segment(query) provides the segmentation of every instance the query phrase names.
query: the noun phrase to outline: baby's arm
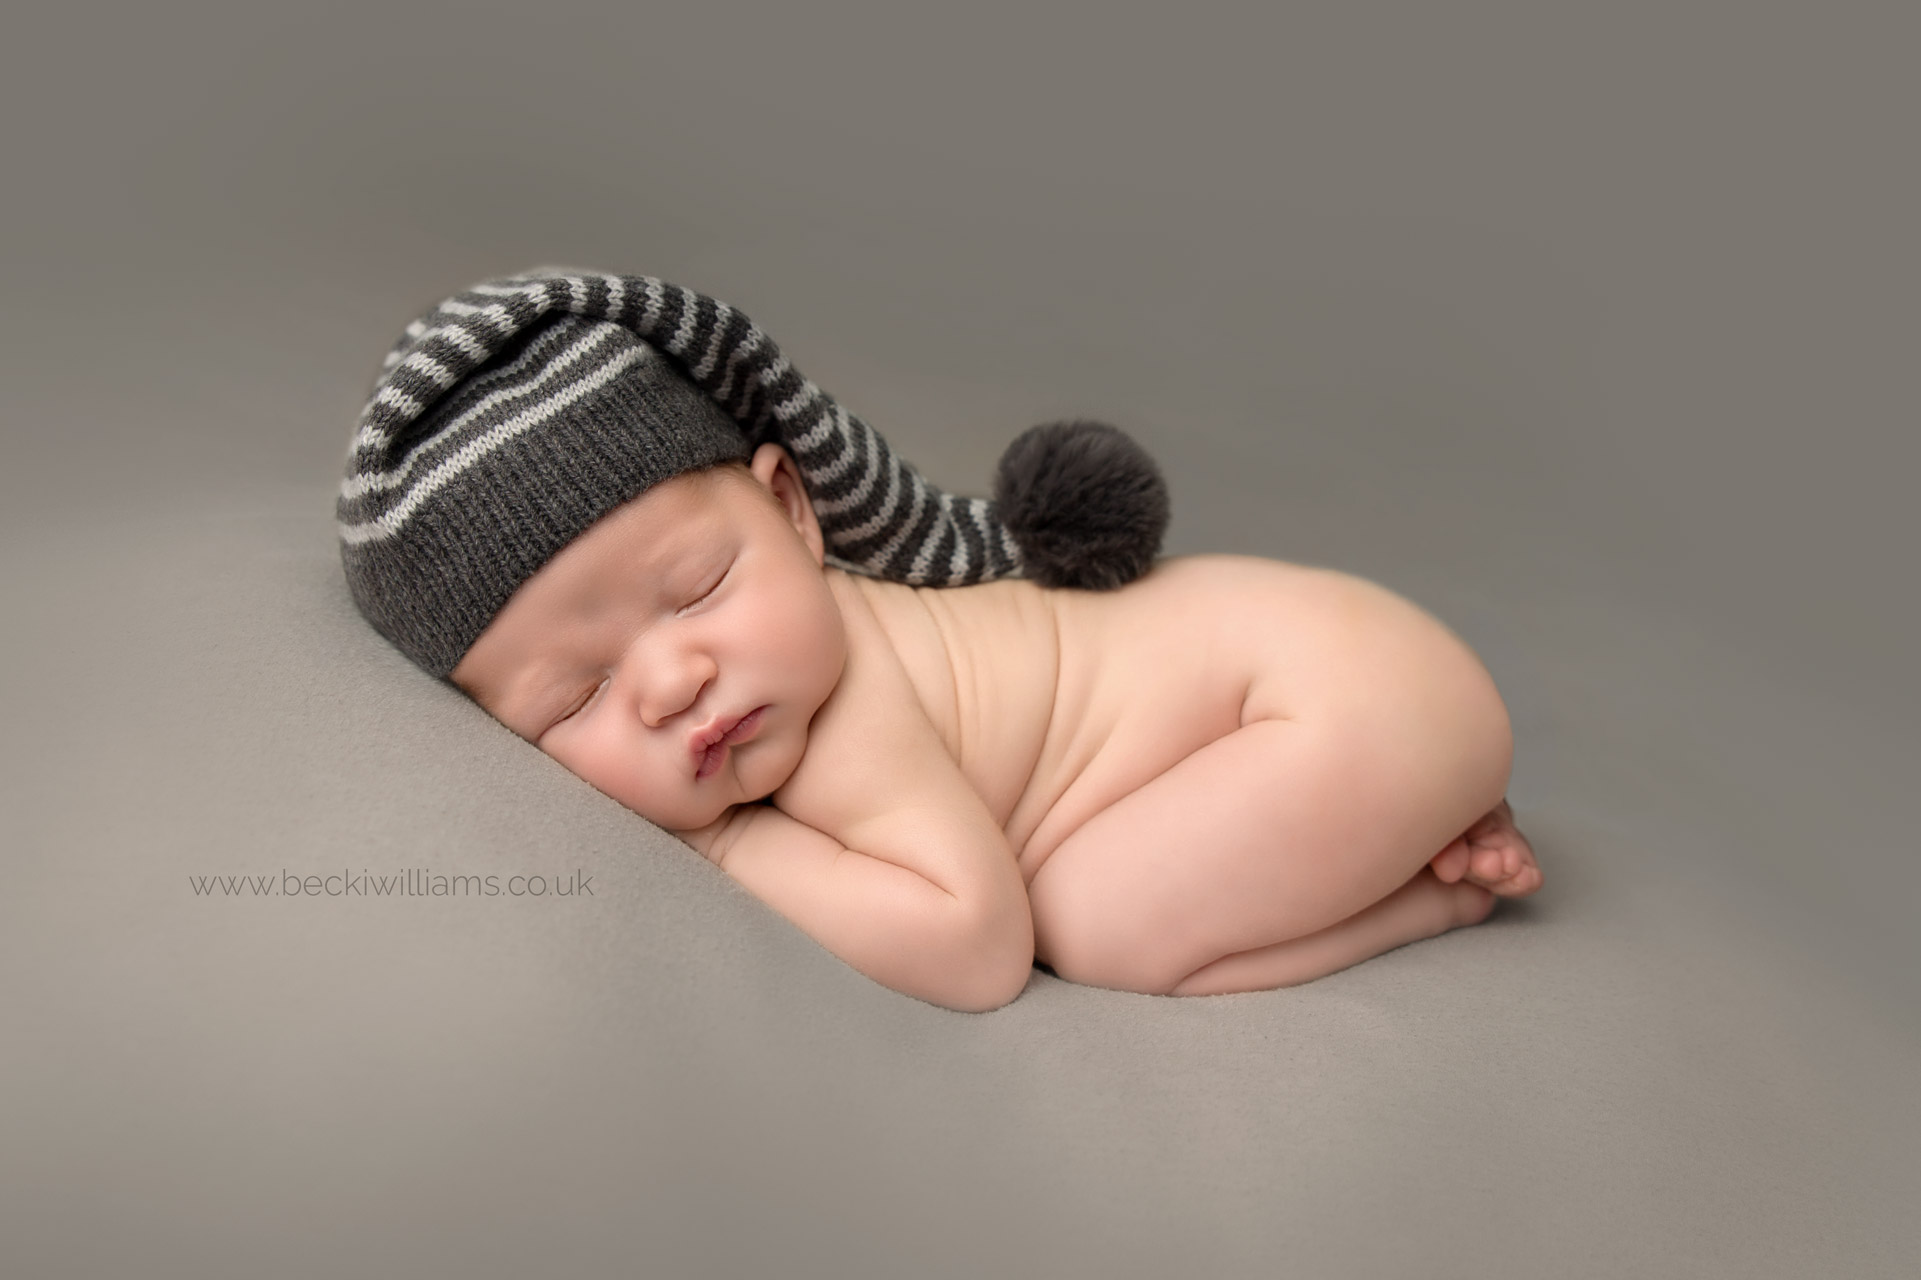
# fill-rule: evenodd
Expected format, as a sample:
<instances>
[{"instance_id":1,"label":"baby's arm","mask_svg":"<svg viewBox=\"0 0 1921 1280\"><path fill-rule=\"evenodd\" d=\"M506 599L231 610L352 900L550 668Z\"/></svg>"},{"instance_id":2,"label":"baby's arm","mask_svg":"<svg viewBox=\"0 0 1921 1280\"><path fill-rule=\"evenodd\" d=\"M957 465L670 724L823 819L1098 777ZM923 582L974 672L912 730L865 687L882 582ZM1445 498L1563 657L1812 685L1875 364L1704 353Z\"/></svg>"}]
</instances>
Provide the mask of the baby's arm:
<instances>
[{"instance_id":1,"label":"baby's arm","mask_svg":"<svg viewBox=\"0 0 1921 1280\"><path fill-rule=\"evenodd\" d=\"M976 913L912 870L887 858L861 853L770 805L738 805L709 855L731 875L856 970L893 989L950 1009L979 1013L1004 1005L1022 991L1032 965L1031 916L1025 956L1009 948L981 923Z\"/></svg>"},{"instance_id":2,"label":"baby's arm","mask_svg":"<svg viewBox=\"0 0 1921 1280\"><path fill-rule=\"evenodd\" d=\"M856 588L837 584L849 641L841 681L810 724L807 753L791 778L771 796L773 805L740 805L716 825L681 836L852 967L894 989L949 1008L980 1011L1004 1005L1023 989L1033 962L1032 919L1024 884L1004 833L940 740L884 633Z\"/></svg>"}]
</instances>

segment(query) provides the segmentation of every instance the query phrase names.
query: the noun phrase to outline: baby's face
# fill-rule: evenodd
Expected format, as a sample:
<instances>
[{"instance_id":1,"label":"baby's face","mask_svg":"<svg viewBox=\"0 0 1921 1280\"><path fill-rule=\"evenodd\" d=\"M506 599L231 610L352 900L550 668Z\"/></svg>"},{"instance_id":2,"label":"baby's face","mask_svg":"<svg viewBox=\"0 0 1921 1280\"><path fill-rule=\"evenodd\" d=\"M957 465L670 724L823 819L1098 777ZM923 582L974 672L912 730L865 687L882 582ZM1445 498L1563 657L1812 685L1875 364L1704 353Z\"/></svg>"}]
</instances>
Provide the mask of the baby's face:
<instances>
[{"instance_id":1,"label":"baby's face","mask_svg":"<svg viewBox=\"0 0 1921 1280\"><path fill-rule=\"evenodd\" d=\"M601 519L523 583L452 672L452 680L503 723L605 793L662 827L685 832L711 824L731 805L764 798L788 779L804 756L808 726L839 680L847 652L842 616L824 573L823 541L792 458L770 443L754 453L751 475L731 468L674 477ZM717 766L696 744L762 707L752 740L730 746Z\"/></svg>"}]
</instances>

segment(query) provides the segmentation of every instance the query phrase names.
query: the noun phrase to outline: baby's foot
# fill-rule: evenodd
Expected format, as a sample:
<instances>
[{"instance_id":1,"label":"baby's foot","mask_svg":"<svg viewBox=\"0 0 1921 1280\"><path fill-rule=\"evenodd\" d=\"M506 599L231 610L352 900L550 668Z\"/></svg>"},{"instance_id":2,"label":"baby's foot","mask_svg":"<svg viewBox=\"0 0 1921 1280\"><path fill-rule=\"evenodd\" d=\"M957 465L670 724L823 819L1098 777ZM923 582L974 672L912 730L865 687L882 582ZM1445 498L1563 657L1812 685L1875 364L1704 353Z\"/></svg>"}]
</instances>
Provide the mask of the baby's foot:
<instances>
[{"instance_id":1,"label":"baby's foot","mask_svg":"<svg viewBox=\"0 0 1921 1280\"><path fill-rule=\"evenodd\" d=\"M1530 845L1514 823L1511 807L1505 799L1429 862L1439 880L1450 884L1464 879L1504 897L1524 897L1537 891L1544 881Z\"/></svg>"}]
</instances>

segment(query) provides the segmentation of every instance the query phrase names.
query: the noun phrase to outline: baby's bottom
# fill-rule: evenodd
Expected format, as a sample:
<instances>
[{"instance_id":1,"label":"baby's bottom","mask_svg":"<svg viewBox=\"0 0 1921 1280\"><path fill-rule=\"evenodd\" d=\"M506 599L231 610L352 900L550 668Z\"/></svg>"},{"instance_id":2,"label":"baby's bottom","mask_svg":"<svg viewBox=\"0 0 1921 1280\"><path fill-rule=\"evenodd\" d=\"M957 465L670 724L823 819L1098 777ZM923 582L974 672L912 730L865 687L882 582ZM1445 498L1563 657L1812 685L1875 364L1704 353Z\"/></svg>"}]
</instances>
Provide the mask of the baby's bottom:
<instances>
[{"instance_id":1,"label":"baby's bottom","mask_svg":"<svg viewBox=\"0 0 1921 1280\"><path fill-rule=\"evenodd\" d=\"M1445 741L1422 741L1420 735L1355 733L1337 720L1259 720L1207 745L1089 820L1054 851L1029 885L1039 959L1068 981L1153 994L1209 994L1273 988L1310 980L1397 946L1485 918L1496 894L1519 896L1538 888L1541 876L1502 799L1513 755L1504 709L1497 715L1457 719Z\"/></svg>"}]
</instances>

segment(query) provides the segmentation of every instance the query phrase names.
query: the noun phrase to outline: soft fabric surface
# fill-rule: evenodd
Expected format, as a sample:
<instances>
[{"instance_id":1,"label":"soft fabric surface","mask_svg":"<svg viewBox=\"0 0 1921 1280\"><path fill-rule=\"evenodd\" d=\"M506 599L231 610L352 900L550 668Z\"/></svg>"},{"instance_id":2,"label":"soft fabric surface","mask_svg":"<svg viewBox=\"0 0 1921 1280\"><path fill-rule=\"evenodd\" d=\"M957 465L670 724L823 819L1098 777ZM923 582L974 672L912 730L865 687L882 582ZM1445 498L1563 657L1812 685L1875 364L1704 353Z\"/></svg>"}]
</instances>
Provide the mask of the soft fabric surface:
<instances>
[{"instance_id":1,"label":"soft fabric surface","mask_svg":"<svg viewBox=\"0 0 1921 1280\"><path fill-rule=\"evenodd\" d=\"M569 176L577 200L529 203L424 146L386 168L366 144L457 136L392 104L484 103L435 71L361 79L364 27L226 35L231 63L175 31L123 31L126 57L87 45L86 68L142 110L69 124L88 161L14 187L1 516L0 1270L9 1275L1308 1276L1913 1276L1921 1256L1921 1058L1911 565L1912 399L1915 185L1882 167L1918 105L1892 32L1749 32L1793 67L1857 91L1782 105L1733 71L1683 73L1659 51L1722 46L1687 24L1495 39L1496 25L1402 32L1423 60L1383 72L1362 30L1209 37L1234 76L1166 54L1179 30L1134 34L1070 84L1132 83L1162 106L1054 147L968 94L1000 149L975 150L955 99L890 78L931 152L895 151L880 203L851 100L827 112L771 72L833 53L856 25L733 37L702 30L737 61L737 105L698 124L714 153L777 118L813 141L799 185L751 200L728 166L576 116L517 155L516 181ZM999 449L1026 424L1078 412L1123 424L1165 464L1174 505L1168 552L1236 551L1341 567L1392 586L1440 616L1483 655L1510 704L1519 747L1510 798L1547 871L1546 889L1489 920L1295 989L1194 1000L1126 995L1034 976L1013 1005L972 1017L900 997L853 972L678 842L589 789L393 652L352 610L336 557L332 494L353 415L394 324L451 285L543 259L654 273L739 301L809 372L945 487L981 494ZM591 896L197 895L192 876L409 872L591 878ZM620 98L612 54L621 39L567 37L578 92ZM653 61L643 93L712 104L694 72ZM542 65L532 29L489 54L524 72ZM617 173L592 159L615 141L647 152ZM1076 30L1039 24L1030 39L1065 56ZM380 18L388 47L416 47L404 15ZM899 77L907 45L862 55ZM1252 94L1256 124L1209 89ZM1497 112L1462 86L1507 86Z\"/></svg>"}]
</instances>

